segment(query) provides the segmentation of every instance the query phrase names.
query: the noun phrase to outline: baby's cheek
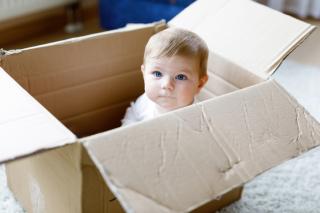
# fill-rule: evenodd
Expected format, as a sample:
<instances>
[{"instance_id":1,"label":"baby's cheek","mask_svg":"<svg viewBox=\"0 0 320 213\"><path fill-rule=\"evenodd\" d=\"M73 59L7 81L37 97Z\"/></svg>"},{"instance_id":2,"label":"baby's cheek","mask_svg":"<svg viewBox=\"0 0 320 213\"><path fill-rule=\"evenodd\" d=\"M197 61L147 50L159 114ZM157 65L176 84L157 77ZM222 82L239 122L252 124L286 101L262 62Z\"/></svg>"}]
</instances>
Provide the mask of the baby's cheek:
<instances>
[{"instance_id":1,"label":"baby's cheek","mask_svg":"<svg viewBox=\"0 0 320 213\"><path fill-rule=\"evenodd\" d=\"M147 87L145 88L145 92L147 96L147 97L153 101L155 101L156 95L156 94L153 88Z\"/></svg>"},{"instance_id":2,"label":"baby's cheek","mask_svg":"<svg viewBox=\"0 0 320 213\"><path fill-rule=\"evenodd\" d=\"M152 91L157 90L158 84L151 80L147 82L145 82L145 88L147 88L147 90Z\"/></svg>"},{"instance_id":3,"label":"baby's cheek","mask_svg":"<svg viewBox=\"0 0 320 213\"><path fill-rule=\"evenodd\" d=\"M189 89L190 90L185 90L181 92L181 102L182 102L181 104L186 106L187 105L188 105L193 102L194 96L195 95L194 92L195 91L193 91Z\"/></svg>"}]
</instances>

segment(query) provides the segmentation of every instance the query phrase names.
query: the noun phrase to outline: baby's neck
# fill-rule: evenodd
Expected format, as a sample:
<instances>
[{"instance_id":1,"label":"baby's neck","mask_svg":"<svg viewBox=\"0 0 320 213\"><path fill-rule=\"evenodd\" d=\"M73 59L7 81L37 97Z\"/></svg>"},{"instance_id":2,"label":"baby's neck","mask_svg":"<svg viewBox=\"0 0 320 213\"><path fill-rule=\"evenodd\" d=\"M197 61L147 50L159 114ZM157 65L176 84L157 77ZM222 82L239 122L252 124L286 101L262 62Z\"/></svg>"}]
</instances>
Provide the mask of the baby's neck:
<instances>
[{"instance_id":1,"label":"baby's neck","mask_svg":"<svg viewBox=\"0 0 320 213\"><path fill-rule=\"evenodd\" d=\"M163 108L155 103L155 106L158 114L162 114L168 112L178 109L179 108L173 109L167 109ZM195 103L195 99L192 101L193 102L186 106L193 105L191 104Z\"/></svg>"}]
</instances>

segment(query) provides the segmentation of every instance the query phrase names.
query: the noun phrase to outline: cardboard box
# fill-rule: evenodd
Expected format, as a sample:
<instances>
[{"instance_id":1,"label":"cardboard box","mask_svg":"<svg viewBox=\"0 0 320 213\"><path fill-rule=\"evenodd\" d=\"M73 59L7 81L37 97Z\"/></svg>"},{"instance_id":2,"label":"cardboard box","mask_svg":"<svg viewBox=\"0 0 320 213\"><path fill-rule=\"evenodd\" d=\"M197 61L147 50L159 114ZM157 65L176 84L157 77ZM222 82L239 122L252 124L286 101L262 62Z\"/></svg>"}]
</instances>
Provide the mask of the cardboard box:
<instances>
[{"instance_id":1,"label":"cardboard box","mask_svg":"<svg viewBox=\"0 0 320 213\"><path fill-rule=\"evenodd\" d=\"M0 109L0 134L3 141L0 145L0 162L5 162L10 186L15 195L28 212L120 212L124 210L128 212L211 212L239 198L242 185L259 174L318 145L320 141L320 119L316 120L302 105L304 101L297 102L294 97L299 100L295 89L289 85L296 80L295 75L279 75L273 80L268 80L286 56L302 43L297 51L303 50L304 40L315 30L312 26L247 0L198 0L175 18L168 25L187 28L197 33L207 41L210 50L209 65L210 79L200 97L206 101L168 113L157 118L117 129L128 103L143 92L143 83L140 71L144 47L150 36L168 26L163 22L117 30L26 49L7 52L0 58L0 98L2 103ZM287 59L298 57L295 50ZM281 66L276 73L288 71ZM302 54L309 59L312 55ZM314 93L305 93L304 97Z\"/></svg>"}]
</instances>

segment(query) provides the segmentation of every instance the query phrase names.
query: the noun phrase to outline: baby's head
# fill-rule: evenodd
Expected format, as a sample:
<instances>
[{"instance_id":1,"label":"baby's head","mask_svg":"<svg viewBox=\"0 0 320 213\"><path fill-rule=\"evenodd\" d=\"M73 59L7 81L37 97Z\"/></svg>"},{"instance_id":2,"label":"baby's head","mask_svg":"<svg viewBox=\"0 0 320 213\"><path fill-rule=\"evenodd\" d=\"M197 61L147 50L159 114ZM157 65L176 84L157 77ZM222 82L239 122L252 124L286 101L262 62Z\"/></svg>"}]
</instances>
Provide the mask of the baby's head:
<instances>
[{"instance_id":1,"label":"baby's head","mask_svg":"<svg viewBox=\"0 0 320 213\"><path fill-rule=\"evenodd\" d=\"M169 28L152 36L149 40L145 48L144 59L143 65L141 67L143 74L145 86L145 92L149 99L153 101L161 112L165 112L189 105L193 103L195 95L199 93L200 89L204 86L208 79L207 72L208 49L206 43L198 36L194 33L186 30L175 28Z\"/></svg>"}]
</instances>

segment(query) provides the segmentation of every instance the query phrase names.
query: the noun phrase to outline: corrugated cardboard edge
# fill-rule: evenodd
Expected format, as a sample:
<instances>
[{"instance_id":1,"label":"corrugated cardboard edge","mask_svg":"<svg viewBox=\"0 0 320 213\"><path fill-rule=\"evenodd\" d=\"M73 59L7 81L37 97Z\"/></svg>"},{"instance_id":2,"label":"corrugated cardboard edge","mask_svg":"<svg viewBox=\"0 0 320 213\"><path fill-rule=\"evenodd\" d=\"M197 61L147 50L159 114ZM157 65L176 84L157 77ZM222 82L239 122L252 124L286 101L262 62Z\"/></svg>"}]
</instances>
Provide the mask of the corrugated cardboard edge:
<instances>
[{"instance_id":1,"label":"corrugated cardboard edge","mask_svg":"<svg viewBox=\"0 0 320 213\"><path fill-rule=\"evenodd\" d=\"M315 31L317 27L313 25L311 25L298 37L292 46L288 46L288 48L284 50L285 55L280 55L279 57L275 59L275 63L269 67L268 71L269 70L264 78L265 79L269 79L271 75L275 72L280 65L285 59L287 57L299 46Z\"/></svg>"},{"instance_id":2,"label":"corrugated cardboard edge","mask_svg":"<svg viewBox=\"0 0 320 213\"><path fill-rule=\"evenodd\" d=\"M280 66L277 71L270 77L274 79L284 88L307 110L320 122L320 113L319 109L320 105L320 86L319 88L320 71L319 73L320 67L319 59L320 53L320 29L316 28L315 32L309 37L282 62Z\"/></svg>"},{"instance_id":3,"label":"corrugated cardboard edge","mask_svg":"<svg viewBox=\"0 0 320 213\"><path fill-rule=\"evenodd\" d=\"M129 26L131 27L126 27L117 29L110 31L100 32L78 37L74 37L72 38L54 42L49 43L30 47L21 49L9 50L0 49L0 67L1 65L1 57L2 57L14 54L22 53L24 51L53 46L59 46L67 44L76 42L80 42L84 40L93 39L98 39L99 37L111 34L119 34L117 33L132 31L147 27L152 27L152 25L155 29L155 33L159 31L160 31L166 27L166 23L164 19L159 21L148 24L134 24Z\"/></svg>"}]
</instances>

